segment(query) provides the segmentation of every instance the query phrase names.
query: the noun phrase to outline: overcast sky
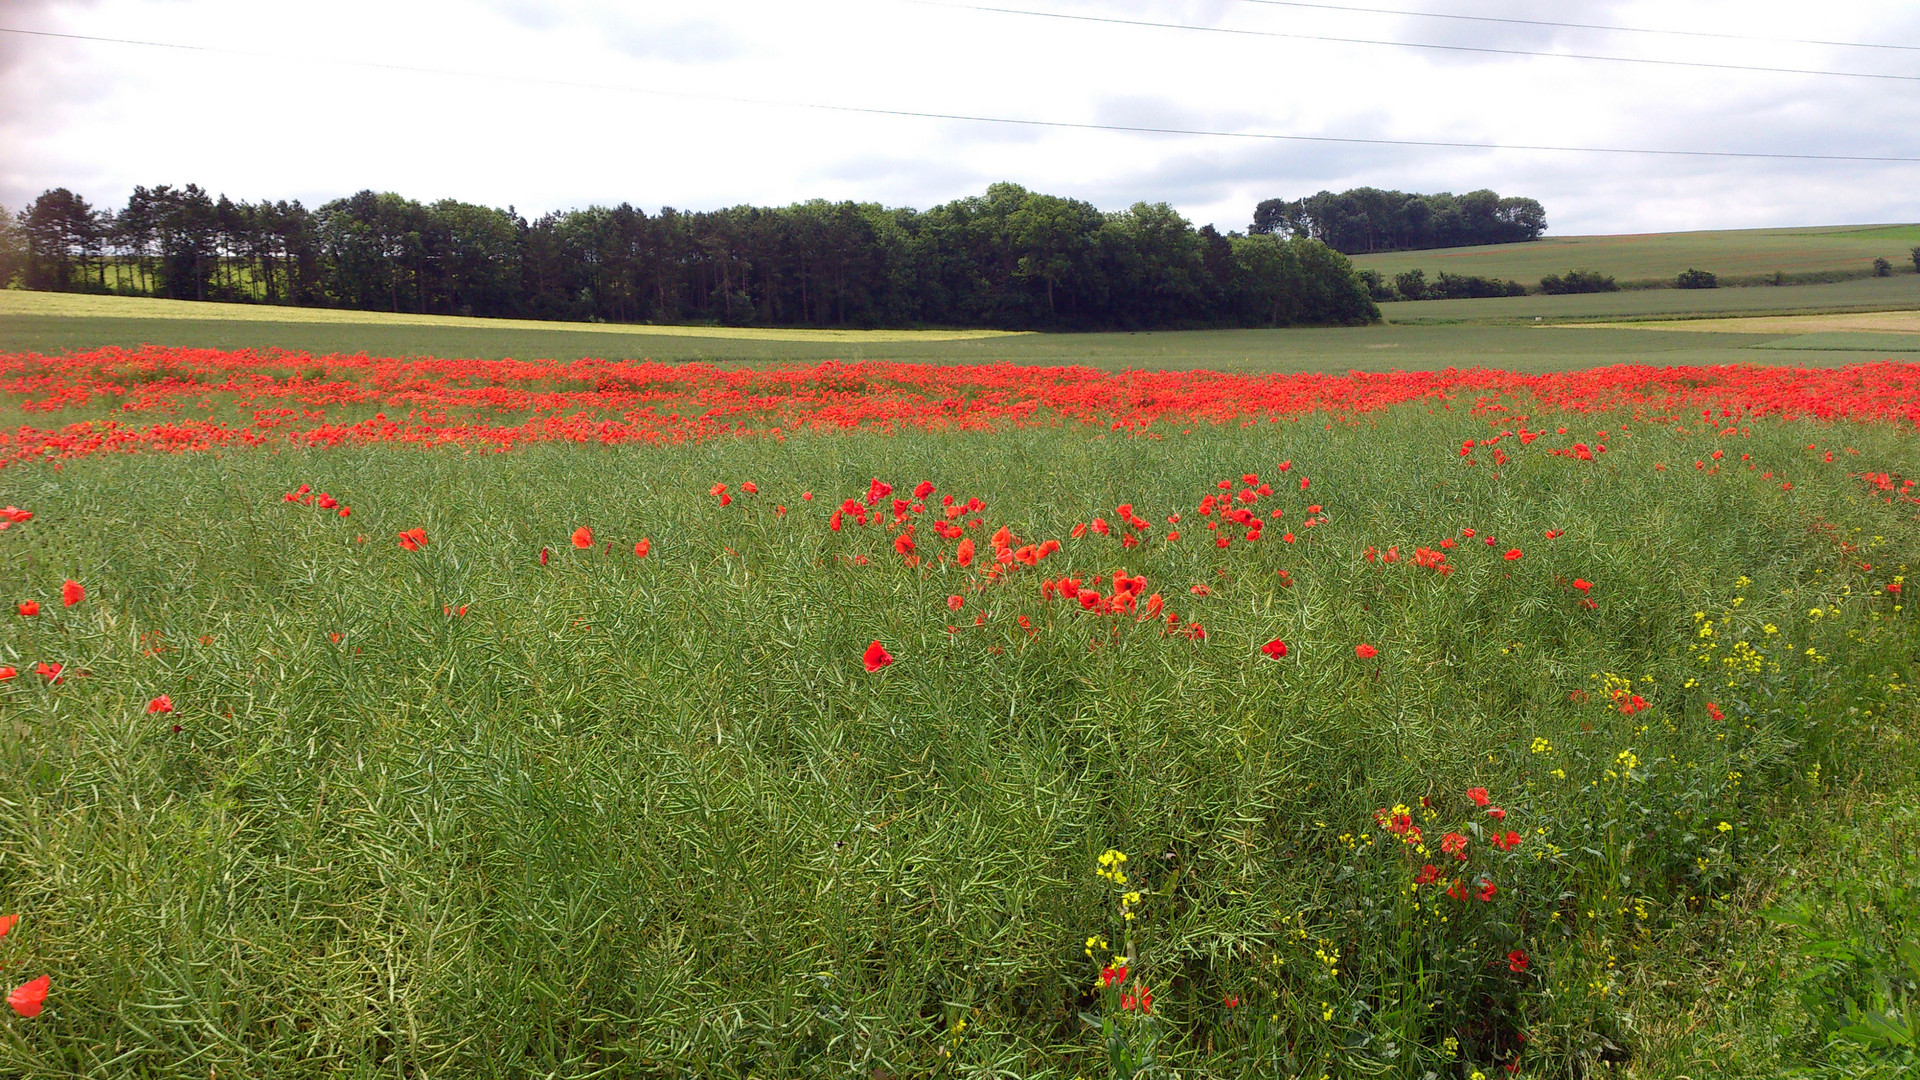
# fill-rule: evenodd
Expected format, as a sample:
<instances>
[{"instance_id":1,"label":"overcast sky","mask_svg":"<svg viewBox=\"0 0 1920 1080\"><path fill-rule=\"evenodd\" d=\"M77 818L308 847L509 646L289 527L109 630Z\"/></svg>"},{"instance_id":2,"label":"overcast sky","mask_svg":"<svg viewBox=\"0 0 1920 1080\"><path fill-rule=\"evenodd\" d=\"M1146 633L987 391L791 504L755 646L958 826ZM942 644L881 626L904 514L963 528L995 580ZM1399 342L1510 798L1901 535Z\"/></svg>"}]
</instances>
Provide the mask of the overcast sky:
<instances>
[{"instance_id":1,"label":"overcast sky","mask_svg":"<svg viewBox=\"0 0 1920 1080\"><path fill-rule=\"evenodd\" d=\"M0 27L195 46L179 49L0 33L0 204L17 208L47 187L68 186L100 205L121 206L133 185L194 182L237 198L300 198L311 207L362 188L517 207L524 215L597 203L697 209L827 198L927 207L1005 180L1117 210L1136 201L1169 201L1197 222L1244 230L1257 201L1362 185L1417 191L1491 189L1541 199L1553 234L1920 220L1920 164L1770 161L1339 144L1055 129L827 111L806 104L1043 120L1337 137L1920 157L1920 82L1469 53L1070 21L895 0L707 0L700 2L561 0L0 0ZM1830 3L1459 0L1325 0L1329 4L1748 35L1738 40L1525 26L1283 6L1248 0L977 0L977 5L1231 29L1702 62L1920 76L1920 52L1758 40L1806 39L1920 46L1920 4L1905 0Z\"/></svg>"}]
</instances>

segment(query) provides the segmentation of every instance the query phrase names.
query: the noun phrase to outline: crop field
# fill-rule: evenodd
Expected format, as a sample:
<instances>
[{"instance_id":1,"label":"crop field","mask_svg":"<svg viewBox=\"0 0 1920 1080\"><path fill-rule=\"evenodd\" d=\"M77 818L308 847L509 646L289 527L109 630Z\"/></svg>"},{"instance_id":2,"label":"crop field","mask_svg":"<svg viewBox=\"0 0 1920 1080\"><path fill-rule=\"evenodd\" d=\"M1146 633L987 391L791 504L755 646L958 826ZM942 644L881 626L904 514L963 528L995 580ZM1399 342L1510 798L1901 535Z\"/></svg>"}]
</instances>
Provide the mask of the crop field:
<instances>
[{"instance_id":1,"label":"crop field","mask_svg":"<svg viewBox=\"0 0 1920 1080\"><path fill-rule=\"evenodd\" d=\"M1885 358L1920 360L1920 335L1858 335L1720 321L1723 316L1920 310L1920 275L1790 288L1683 290L1383 304L1389 323L1360 327L1077 334L958 331L825 331L511 321L0 291L0 351L56 354L108 345L132 348L147 345L245 350L292 349L315 353L571 360L584 357L743 365L832 360L1093 367L1103 369L1210 370L1234 372L1419 371L1479 367L1528 372L1562 371L1620 364L1849 364ZM1543 333L1540 326L1651 319L1715 318L1712 334L1596 328Z\"/></svg>"},{"instance_id":2,"label":"crop field","mask_svg":"<svg viewBox=\"0 0 1920 1080\"><path fill-rule=\"evenodd\" d=\"M1517 280L1534 289L1545 274L1563 274L1572 269L1591 269L1615 277L1622 286L1671 283L1678 273L1692 267L1716 273L1724 284L1758 283L1782 273L1789 282L1868 277L1875 258L1885 258L1897 273L1915 273L1910 251L1920 244L1920 224L1886 224L1616 235L1546 237L1526 243L1383 253L1354 256L1355 265L1391 276L1418 267L1431 279L1441 272Z\"/></svg>"},{"instance_id":3,"label":"crop field","mask_svg":"<svg viewBox=\"0 0 1920 1080\"><path fill-rule=\"evenodd\" d=\"M1920 364L1274 374L889 361L738 364L435 359L154 346L0 355L0 544L7 572L0 697L0 1074L41 1076L1274 1077L1903 1076L1912 1063L1915 912L1919 622L1905 592L1920 552ZM1510 328L1535 339L1661 331Z\"/></svg>"}]
</instances>

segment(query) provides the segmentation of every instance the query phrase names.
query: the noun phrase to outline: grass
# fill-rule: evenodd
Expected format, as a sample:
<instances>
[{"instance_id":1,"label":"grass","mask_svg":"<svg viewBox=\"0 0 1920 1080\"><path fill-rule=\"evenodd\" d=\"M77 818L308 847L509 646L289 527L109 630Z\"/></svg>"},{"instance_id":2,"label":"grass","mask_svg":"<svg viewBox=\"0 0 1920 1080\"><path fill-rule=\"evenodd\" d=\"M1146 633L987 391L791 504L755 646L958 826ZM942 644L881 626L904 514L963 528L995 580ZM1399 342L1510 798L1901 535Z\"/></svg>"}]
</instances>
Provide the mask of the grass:
<instances>
[{"instance_id":1,"label":"grass","mask_svg":"<svg viewBox=\"0 0 1920 1080\"><path fill-rule=\"evenodd\" d=\"M1624 363L1699 365L1780 361L1780 352L1763 347L1801 331L1705 334L1603 329L1545 336L1531 324L1536 316L1551 321L1615 320L1651 316L1920 308L1920 276L1797 288L1648 292L1384 305L1390 324L1368 327L1138 333L959 335L937 332L782 331L743 336L719 328L610 326L561 323L513 323L371 313L297 311L245 305L173 303L166 318L151 317L151 305L171 303L128 298L0 292L0 351L56 353L105 345L156 345L406 356L553 358L604 357L758 365L786 361L889 359L951 364L1014 363L1150 369L1252 371L1438 370L1448 367L1494 366L1521 371L1554 371ZM1813 339L1791 354L1795 364L1845 364L1861 359L1858 339L1840 338L1827 349ZM1886 356L1920 356L1903 338L1872 349Z\"/></svg>"},{"instance_id":2,"label":"grass","mask_svg":"<svg viewBox=\"0 0 1920 1080\"><path fill-rule=\"evenodd\" d=\"M1910 853L1915 737L1920 624L1886 587L1920 548L1915 515L1852 474L1914 471L1912 430L1757 419L1731 428L1629 414L1516 417L1466 399L1345 418L1209 425L1138 439L1077 426L731 440L642 448L538 446L504 454L386 448L90 457L6 469L7 496L37 516L3 533L10 596L46 604L0 635L0 787L0 908L26 916L0 948L8 974L54 976L46 1014L0 1023L0 1071L46 1076L1287 1076L1548 1076L1899 1075L1900 1057L1835 1042L1803 986L1867 986L1873 972L1793 954L1789 932L1758 914L1782 903L1834 904L1837 873L1874 887ZM983 501L981 528L1066 543L1042 565L989 583L922 527L920 566L905 565L881 526L828 529L826 514L877 477ZM1205 638L1040 598L1039 576L1102 581L1125 567ZM1276 487L1265 541L1216 549L1195 503L1249 471ZM1137 550L1074 528L1123 502L1153 524ZM1459 902L1409 882L1422 861L1498 896ZM1383 560L1447 538L1453 574ZM1374 817L1400 803L1428 835L1420 854ZM282 499L303 483L349 502L351 519ZM1613 433L1592 462L1551 454L1596 430ZM1518 426L1546 433L1474 451L1459 447ZM1125 885L1095 874L1109 850L1127 853ZM1468 862L1438 853L1447 830L1470 837ZM869 673L859 657L876 639L895 661ZM1467 797L1477 786L1508 813L1497 823ZM1100 969L1119 956L1129 974L1102 991ZM74 608L57 603L67 577L89 588ZM67 665L58 686L30 670L46 659ZM431 540L404 552L393 536L416 526ZM1146 986L1152 1015L1121 1003Z\"/></svg>"},{"instance_id":3,"label":"grass","mask_svg":"<svg viewBox=\"0 0 1920 1080\"><path fill-rule=\"evenodd\" d=\"M1683 269L1696 268L1719 274L1723 284L1764 282L1780 273L1792 282L1867 277L1875 257L1887 259L1899 273L1912 274L1911 249L1920 245L1920 224L1888 224L1587 236L1547 237L1529 243L1356 255L1355 264L1390 276L1418 267L1431 279L1441 272L1518 280L1534 289L1542 276L1589 268L1616 278L1621 285L1669 284Z\"/></svg>"}]
</instances>

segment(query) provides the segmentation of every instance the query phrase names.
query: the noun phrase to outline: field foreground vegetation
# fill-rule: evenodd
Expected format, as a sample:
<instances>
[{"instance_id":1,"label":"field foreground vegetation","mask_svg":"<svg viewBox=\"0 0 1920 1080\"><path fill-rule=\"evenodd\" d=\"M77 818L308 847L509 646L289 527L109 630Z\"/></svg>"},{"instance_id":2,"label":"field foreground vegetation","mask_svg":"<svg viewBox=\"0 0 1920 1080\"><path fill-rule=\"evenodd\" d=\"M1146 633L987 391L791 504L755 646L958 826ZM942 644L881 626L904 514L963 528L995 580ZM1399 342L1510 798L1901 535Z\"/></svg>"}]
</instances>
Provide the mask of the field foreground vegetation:
<instances>
[{"instance_id":1,"label":"field foreground vegetation","mask_svg":"<svg viewBox=\"0 0 1920 1080\"><path fill-rule=\"evenodd\" d=\"M567 364L111 349L0 359L7 604L0 673L0 916L3 1070L29 1075L468 1076L1775 1076L1784 1070L1898 1076L1914 1062L1916 619L1903 594L1915 550L1920 366L1621 368L1532 376L1490 371L1277 377L867 363L752 370L594 361Z\"/></svg>"}]
</instances>

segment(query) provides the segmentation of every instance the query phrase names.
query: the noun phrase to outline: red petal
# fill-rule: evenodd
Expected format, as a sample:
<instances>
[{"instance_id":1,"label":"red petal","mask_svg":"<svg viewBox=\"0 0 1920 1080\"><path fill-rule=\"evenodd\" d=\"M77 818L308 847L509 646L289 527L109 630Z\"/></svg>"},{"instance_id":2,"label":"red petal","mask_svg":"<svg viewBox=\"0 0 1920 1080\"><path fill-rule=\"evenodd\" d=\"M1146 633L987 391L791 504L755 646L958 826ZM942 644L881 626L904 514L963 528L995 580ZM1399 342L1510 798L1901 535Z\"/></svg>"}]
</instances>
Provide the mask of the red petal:
<instances>
[{"instance_id":1,"label":"red petal","mask_svg":"<svg viewBox=\"0 0 1920 1080\"><path fill-rule=\"evenodd\" d=\"M42 1010L50 988L50 977L44 975L14 989L8 996L8 1003L20 1016L30 1018L38 1016Z\"/></svg>"}]
</instances>

